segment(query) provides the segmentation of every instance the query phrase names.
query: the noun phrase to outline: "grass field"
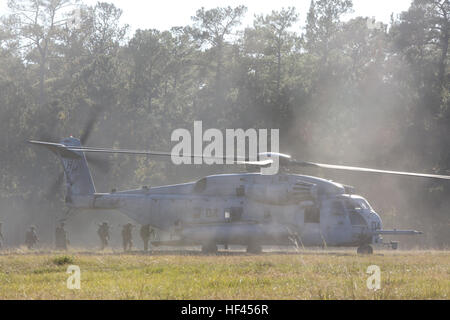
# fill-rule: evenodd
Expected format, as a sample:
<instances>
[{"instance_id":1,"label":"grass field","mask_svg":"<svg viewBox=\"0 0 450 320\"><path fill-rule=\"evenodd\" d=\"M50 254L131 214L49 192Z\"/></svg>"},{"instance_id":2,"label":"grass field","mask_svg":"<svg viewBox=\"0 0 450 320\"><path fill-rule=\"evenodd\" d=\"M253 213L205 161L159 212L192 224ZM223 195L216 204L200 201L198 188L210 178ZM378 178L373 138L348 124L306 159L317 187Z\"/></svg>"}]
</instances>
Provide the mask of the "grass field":
<instances>
[{"instance_id":1,"label":"grass field","mask_svg":"<svg viewBox=\"0 0 450 320\"><path fill-rule=\"evenodd\" d=\"M450 299L450 251L382 251L370 256L358 256L352 251L316 251L308 250L297 253L270 252L259 255L249 255L239 252L208 256L175 252L158 252L154 254L127 254L88 252L71 252L63 254L50 252L32 253L22 252L4 253L0 254L0 299ZM81 272L81 290L67 290L66 282L69 275L65 272L70 264L79 265ZM367 277L366 270L369 265L378 265L381 270L381 290L369 290L366 285Z\"/></svg>"}]
</instances>

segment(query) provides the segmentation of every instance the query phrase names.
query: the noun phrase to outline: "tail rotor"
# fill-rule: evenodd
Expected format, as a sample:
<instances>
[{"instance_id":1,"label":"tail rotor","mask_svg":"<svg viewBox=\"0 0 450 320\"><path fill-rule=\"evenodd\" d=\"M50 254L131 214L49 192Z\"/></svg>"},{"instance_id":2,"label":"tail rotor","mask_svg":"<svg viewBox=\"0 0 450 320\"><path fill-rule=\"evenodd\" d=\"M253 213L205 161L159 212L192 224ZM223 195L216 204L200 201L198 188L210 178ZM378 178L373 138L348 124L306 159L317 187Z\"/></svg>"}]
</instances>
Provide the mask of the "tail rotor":
<instances>
[{"instance_id":1,"label":"tail rotor","mask_svg":"<svg viewBox=\"0 0 450 320\"><path fill-rule=\"evenodd\" d=\"M94 127L100 115L104 108L102 107L97 107L92 110L86 123L81 133L79 141L81 146L85 145L85 144L89 139L94 130ZM44 193L44 198L51 202L54 202L61 198L61 193L60 191L65 179L65 175L64 170L61 170L54 181L47 189ZM84 156L89 164L96 170L104 174L108 173L110 169L110 164L103 157L102 159L92 154L86 154ZM40 141L56 141L59 139L55 139L53 132L49 132L46 130L42 130L42 134L38 136ZM55 151L54 149L51 151Z\"/></svg>"}]
</instances>

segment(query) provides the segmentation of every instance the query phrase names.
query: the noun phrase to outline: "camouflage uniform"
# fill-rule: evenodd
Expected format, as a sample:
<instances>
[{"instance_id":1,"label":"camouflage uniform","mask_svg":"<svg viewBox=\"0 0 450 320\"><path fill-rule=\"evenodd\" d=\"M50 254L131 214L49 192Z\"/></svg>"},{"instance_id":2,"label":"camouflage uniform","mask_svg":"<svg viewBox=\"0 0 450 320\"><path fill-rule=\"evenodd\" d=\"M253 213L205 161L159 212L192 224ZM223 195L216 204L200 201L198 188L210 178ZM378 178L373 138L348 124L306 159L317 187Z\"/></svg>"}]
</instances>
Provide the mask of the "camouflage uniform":
<instances>
[{"instance_id":1,"label":"camouflage uniform","mask_svg":"<svg viewBox=\"0 0 450 320\"><path fill-rule=\"evenodd\" d=\"M108 240L110 239L109 230L109 226L107 222L103 222L99 227L97 232L100 238L101 244L101 250L105 250L104 249L108 244Z\"/></svg>"},{"instance_id":2,"label":"camouflage uniform","mask_svg":"<svg viewBox=\"0 0 450 320\"><path fill-rule=\"evenodd\" d=\"M65 229L64 228L64 223L62 223L56 228L55 233L55 241L56 249L58 249L67 250L67 246L68 242L67 237L67 233Z\"/></svg>"},{"instance_id":3,"label":"camouflage uniform","mask_svg":"<svg viewBox=\"0 0 450 320\"><path fill-rule=\"evenodd\" d=\"M144 250L147 251L148 249L148 244L151 236L154 236L154 231L155 230L151 229L149 224L145 225L142 225L140 231L140 235L143 241L144 245Z\"/></svg>"},{"instance_id":4,"label":"camouflage uniform","mask_svg":"<svg viewBox=\"0 0 450 320\"><path fill-rule=\"evenodd\" d=\"M127 223L127 224L123 226L122 231L123 247L124 251L130 251L132 246L132 230L133 226L131 223Z\"/></svg>"},{"instance_id":5,"label":"camouflage uniform","mask_svg":"<svg viewBox=\"0 0 450 320\"><path fill-rule=\"evenodd\" d=\"M4 242L4 238L2 232L2 222L0 222L0 248L1 250Z\"/></svg>"},{"instance_id":6,"label":"camouflage uniform","mask_svg":"<svg viewBox=\"0 0 450 320\"><path fill-rule=\"evenodd\" d=\"M36 228L33 226L31 226L27 232L26 235L25 244L27 245L28 249L32 249L35 244L39 241L36 232Z\"/></svg>"}]
</instances>

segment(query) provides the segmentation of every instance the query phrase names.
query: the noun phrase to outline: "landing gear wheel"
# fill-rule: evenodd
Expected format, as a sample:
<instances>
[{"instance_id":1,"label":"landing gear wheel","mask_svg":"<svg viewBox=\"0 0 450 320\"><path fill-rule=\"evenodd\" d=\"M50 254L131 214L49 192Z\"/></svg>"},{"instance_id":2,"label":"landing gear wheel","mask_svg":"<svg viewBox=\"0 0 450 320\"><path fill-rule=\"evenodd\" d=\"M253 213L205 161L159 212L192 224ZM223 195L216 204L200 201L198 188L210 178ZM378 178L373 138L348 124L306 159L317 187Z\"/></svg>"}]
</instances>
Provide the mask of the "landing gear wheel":
<instances>
[{"instance_id":1,"label":"landing gear wheel","mask_svg":"<svg viewBox=\"0 0 450 320\"><path fill-rule=\"evenodd\" d=\"M247 247L247 253L256 254L260 254L262 251L262 246L254 243L249 243Z\"/></svg>"},{"instance_id":2,"label":"landing gear wheel","mask_svg":"<svg viewBox=\"0 0 450 320\"><path fill-rule=\"evenodd\" d=\"M373 254L373 250L372 246L368 245L362 245L357 248L357 254Z\"/></svg>"},{"instance_id":3,"label":"landing gear wheel","mask_svg":"<svg viewBox=\"0 0 450 320\"><path fill-rule=\"evenodd\" d=\"M209 244L202 245L202 253L207 254L213 254L217 253L218 249L216 244L214 243L207 243Z\"/></svg>"}]
</instances>

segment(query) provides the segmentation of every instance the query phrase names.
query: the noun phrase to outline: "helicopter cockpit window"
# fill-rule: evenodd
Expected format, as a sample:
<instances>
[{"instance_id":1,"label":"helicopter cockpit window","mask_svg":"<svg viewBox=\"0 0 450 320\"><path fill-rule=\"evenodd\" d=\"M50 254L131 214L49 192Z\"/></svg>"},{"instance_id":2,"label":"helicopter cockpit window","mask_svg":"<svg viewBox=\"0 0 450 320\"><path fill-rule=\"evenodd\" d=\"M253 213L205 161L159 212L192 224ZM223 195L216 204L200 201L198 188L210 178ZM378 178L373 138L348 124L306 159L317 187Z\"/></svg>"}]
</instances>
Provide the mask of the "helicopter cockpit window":
<instances>
[{"instance_id":1,"label":"helicopter cockpit window","mask_svg":"<svg viewBox=\"0 0 450 320\"><path fill-rule=\"evenodd\" d=\"M365 202L366 201L362 201L361 200L357 201L359 205L361 208L366 210L369 209L369 208Z\"/></svg>"},{"instance_id":2,"label":"helicopter cockpit window","mask_svg":"<svg viewBox=\"0 0 450 320\"><path fill-rule=\"evenodd\" d=\"M304 213L304 222L307 223L320 223L320 211L318 207L314 206L309 206L305 208Z\"/></svg>"},{"instance_id":3,"label":"helicopter cockpit window","mask_svg":"<svg viewBox=\"0 0 450 320\"><path fill-rule=\"evenodd\" d=\"M347 208L350 212L364 210L370 210L372 209L366 200L362 199L347 199L345 202Z\"/></svg>"},{"instance_id":4,"label":"helicopter cockpit window","mask_svg":"<svg viewBox=\"0 0 450 320\"><path fill-rule=\"evenodd\" d=\"M364 199L356 199L360 205L361 207L362 208L368 210L366 209L372 210L372 209L369 203Z\"/></svg>"}]
</instances>

